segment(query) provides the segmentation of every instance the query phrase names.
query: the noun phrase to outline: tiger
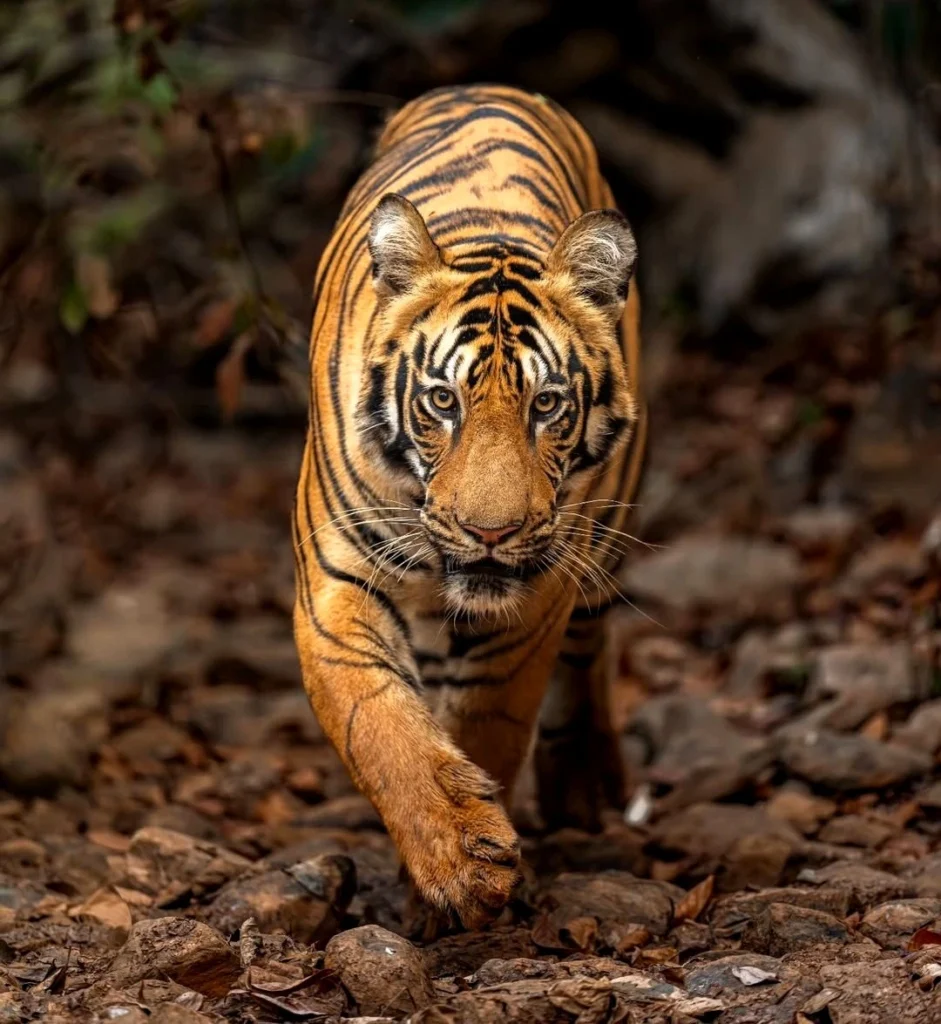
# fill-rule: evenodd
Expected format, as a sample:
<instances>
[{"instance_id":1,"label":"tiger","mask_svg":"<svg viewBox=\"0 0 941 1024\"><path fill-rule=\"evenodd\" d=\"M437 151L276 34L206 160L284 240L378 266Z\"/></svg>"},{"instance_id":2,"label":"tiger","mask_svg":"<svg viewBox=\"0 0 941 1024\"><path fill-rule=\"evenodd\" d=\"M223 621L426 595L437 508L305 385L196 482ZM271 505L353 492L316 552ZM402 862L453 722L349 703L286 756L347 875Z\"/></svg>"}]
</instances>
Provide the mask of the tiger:
<instances>
[{"instance_id":1,"label":"tiger","mask_svg":"<svg viewBox=\"0 0 941 1024\"><path fill-rule=\"evenodd\" d=\"M629 222L617 209L589 136L573 117L549 99L504 85L441 88L413 99L391 116L381 130L372 161L349 192L316 271L310 350L309 421L293 513L296 590L294 632L306 693L324 732L391 835L419 904L471 930L495 920L510 900L520 875L520 843L507 812L515 783L529 756L538 782L538 806L547 827L597 828L603 808L624 806L625 783L606 685L604 613L622 599L617 573L629 550L623 529L644 463L647 416L640 390L639 301L633 279L638 249Z\"/></svg>"}]
</instances>

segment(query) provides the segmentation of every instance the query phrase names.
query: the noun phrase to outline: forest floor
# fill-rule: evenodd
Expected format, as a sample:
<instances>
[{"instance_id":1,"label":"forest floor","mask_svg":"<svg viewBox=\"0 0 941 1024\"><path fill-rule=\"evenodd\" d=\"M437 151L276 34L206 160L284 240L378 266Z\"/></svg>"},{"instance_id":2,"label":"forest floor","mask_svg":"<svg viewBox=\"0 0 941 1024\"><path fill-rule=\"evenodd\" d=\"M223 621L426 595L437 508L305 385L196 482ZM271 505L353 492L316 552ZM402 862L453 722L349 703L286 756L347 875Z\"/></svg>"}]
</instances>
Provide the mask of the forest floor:
<instances>
[{"instance_id":1,"label":"forest floor","mask_svg":"<svg viewBox=\"0 0 941 1024\"><path fill-rule=\"evenodd\" d=\"M540 834L527 785L519 795L526 875L517 898L489 932L447 935L421 948L402 937L405 893L392 844L325 741L302 693L290 629L293 582L288 520L303 428L174 426L160 430L101 395L57 433L41 410L0 434L0 585L6 680L0 679L0 1021L179 1023L358 1019L472 1022L720 1022L724 1024L903 1024L941 1020L941 684L938 559L941 555L938 320L915 306L868 325L724 358L686 350L660 360L649 476L635 527L654 547L638 546L623 580L635 603L611 617L611 669L619 724L635 790L625 814L612 813L602 834Z\"/></svg>"}]
</instances>

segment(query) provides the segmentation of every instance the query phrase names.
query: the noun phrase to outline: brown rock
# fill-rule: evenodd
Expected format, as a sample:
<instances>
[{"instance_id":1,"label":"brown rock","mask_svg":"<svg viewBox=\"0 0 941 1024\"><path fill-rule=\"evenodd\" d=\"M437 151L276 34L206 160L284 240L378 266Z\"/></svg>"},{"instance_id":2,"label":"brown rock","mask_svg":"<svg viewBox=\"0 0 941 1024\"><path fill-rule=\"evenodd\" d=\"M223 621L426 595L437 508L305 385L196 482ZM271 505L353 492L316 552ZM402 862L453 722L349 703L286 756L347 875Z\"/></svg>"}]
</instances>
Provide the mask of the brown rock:
<instances>
[{"instance_id":1,"label":"brown rock","mask_svg":"<svg viewBox=\"0 0 941 1024\"><path fill-rule=\"evenodd\" d=\"M342 855L325 855L295 865L285 870L274 870L234 881L223 887L214 900L210 913L213 924L226 934L234 932L247 917L254 917L262 932L283 931L298 943L324 943L339 930L342 917L356 891L356 873L353 861Z\"/></svg>"},{"instance_id":2,"label":"brown rock","mask_svg":"<svg viewBox=\"0 0 941 1024\"><path fill-rule=\"evenodd\" d=\"M873 905L893 900L908 898L917 895L911 881L852 861L839 861L821 868L804 869L798 877L797 881L845 891L849 894L851 911L863 912Z\"/></svg>"},{"instance_id":3,"label":"brown rock","mask_svg":"<svg viewBox=\"0 0 941 1024\"><path fill-rule=\"evenodd\" d=\"M150 1024L211 1024L211 1019L203 1014L189 1008L172 1003L166 1003L157 1007L149 1018Z\"/></svg>"},{"instance_id":4,"label":"brown rock","mask_svg":"<svg viewBox=\"0 0 941 1024\"><path fill-rule=\"evenodd\" d=\"M164 828L149 826L138 830L132 837L127 858L127 872L136 885L158 896L158 904L176 902L186 897L198 898L217 889L228 880L243 874L252 867L250 861L216 844Z\"/></svg>"},{"instance_id":5,"label":"brown rock","mask_svg":"<svg viewBox=\"0 0 941 1024\"><path fill-rule=\"evenodd\" d=\"M931 765L931 758L917 751L910 751L857 734L845 734L824 730L789 727L780 734L779 757L789 771L811 782L840 791L877 789L895 784L927 771Z\"/></svg>"},{"instance_id":6,"label":"brown rock","mask_svg":"<svg viewBox=\"0 0 941 1024\"><path fill-rule=\"evenodd\" d=\"M773 819L788 822L805 835L815 832L822 822L830 818L836 812L836 804L832 801L816 796L794 785L779 789L765 807L766 813Z\"/></svg>"},{"instance_id":7,"label":"brown rock","mask_svg":"<svg viewBox=\"0 0 941 1024\"><path fill-rule=\"evenodd\" d=\"M674 856L689 858L691 874L716 874L717 891L731 891L748 886L774 886L779 882L789 857L800 845L802 840L795 830L785 822L772 820L761 808L728 804L696 804L658 822L653 831L654 841Z\"/></svg>"},{"instance_id":8,"label":"brown rock","mask_svg":"<svg viewBox=\"0 0 941 1024\"><path fill-rule=\"evenodd\" d=\"M534 958L537 952L529 928L513 927L509 928L493 928L483 932L460 933L443 937L423 949L423 956L431 977L466 976L476 971L485 963L493 959Z\"/></svg>"},{"instance_id":9,"label":"brown rock","mask_svg":"<svg viewBox=\"0 0 941 1024\"><path fill-rule=\"evenodd\" d=\"M908 720L893 731L893 742L909 749L915 749L932 755L941 750L941 698L924 703L916 708Z\"/></svg>"},{"instance_id":10,"label":"brown rock","mask_svg":"<svg viewBox=\"0 0 941 1024\"><path fill-rule=\"evenodd\" d=\"M405 939L376 925L367 925L335 935L327 945L324 966L335 971L362 1015L380 1015L390 1013L396 1016L412 1014L430 1004L434 998L434 991L421 952Z\"/></svg>"},{"instance_id":11,"label":"brown rock","mask_svg":"<svg viewBox=\"0 0 941 1024\"><path fill-rule=\"evenodd\" d=\"M51 795L64 785L79 788L87 784L92 754L106 736L108 728L106 718L109 702L102 692L92 687L84 686L76 689L65 689L36 694L4 716L6 728L0 730L0 783L13 792L31 795Z\"/></svg>"},{"instance_id":12,"label":"brown rock","mask_svg":"<svg viewBox=\"0 0 941 1024\"><path fill-rule=\"evenodd\" d=\"M886 821L863 815L851 814L834 818L821 828L818 838L823 842L846 846L857 846L865 848L877 848L898 832L898 828Z\"/></svg>"},{"instance_id":13,"label":"brown rock","mask_svg":"<svg viewBox=\"0 0 941 1024\"><path fill-rule=\"evenodd\" d=\"M937 852L914 862L906 868L903 874L906 886L911 890L904 895L922 897L936 897L941 898L941 852Z\"/></svg>"},{"instance_id":14,"label":"brown rock","mask_svg":"<svg viewBox=\"0 0 941 1024\"><path fill-rule=\"evenodd\" d=\"M808 908L776 903L769 906L745 928L742 937L743 948L773 956L779 957L796 950L827 943L846 944L849 940L849 932L841 921L829 914Z\"/></svg>"},{"instance_id":15,"label":"brown rock","mask_svg":"<svg viewBox=\"0 0 941 1024\"><path fill-rule=\"evenodd\" d=\"M850 912L850 894L845 890L824 887L818 888L787 887L766 889L758 892L736 893L723 897L716 902L708 918L717 937L728 938L738 938L750 922L761 916L773 904L783 904L823 912L838 919L844 919Z\"/></svg>"},{"instance_id":16,"label":"brown rock","mask_svg":"<svg viewBox=\"0 0 941 1024\"><path fill-rule=\"evenodd\" d=\"M818 975L826 989L832 990L837 994L825 1007L833 1024L882 1024L887 1021L896 1024L923 1024L936 1019L937 1005L911 981L908 967L900 958L855 964L822 966Z\"/></svg>"},{"instance_id":17,"label":"brown rock","mask_svg":"<svg viewBox=\"0 0 941 1024\"><path fill-rule=\"evenodd\" d=\"M598 938L602 938L616 925L638 925L657 937L665 935L672 923L675 905L686 895L681 889L664 883L638 879L626 872L609 871L596 874L560 874L536 901L545 916L532 935L537 944L549 948L590 948ZM578 940L588 922L593 922L591 942L583 945Z\"/></svg>"},{"instance_id":18,"label":"brown rock","mask_svg":"<svg viewBox=\"0 0 941 1024\"><path fill-rule=\"evenodd\" d=\"M859 931L886 949L904 949L911 936L922 927L929 927L935 931L939 930L934 923L941 914L941 899L928 899L899 900L876 906L867 913L860 924Z\"/></svg>"},{"instance_id":19,"label":"brown rock","mask_svg":"<svg viewBox=\"0 0 941 1024\"><path fill-rule=\"evenodd\" d=\"M137 922L133 927L126 943L119 952L111 968L109 980L117 987L126 987L146 978L167 978L210 997L217 998L226 995L241 971L238 956L221 935L209 926L193 920L170 917Z\"/></svg>"}]
</instances>

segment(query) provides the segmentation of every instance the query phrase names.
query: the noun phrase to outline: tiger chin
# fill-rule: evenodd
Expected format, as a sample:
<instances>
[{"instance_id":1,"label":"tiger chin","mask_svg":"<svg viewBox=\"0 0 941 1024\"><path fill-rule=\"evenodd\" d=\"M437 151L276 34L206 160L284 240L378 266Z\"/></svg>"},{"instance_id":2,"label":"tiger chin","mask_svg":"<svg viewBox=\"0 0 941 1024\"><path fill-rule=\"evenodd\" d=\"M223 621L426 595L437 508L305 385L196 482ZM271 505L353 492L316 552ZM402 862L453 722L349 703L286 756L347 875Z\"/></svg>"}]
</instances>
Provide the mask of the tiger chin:
<instances>
[{"instance_id":1,"label":"tiger chin","mask_svg":"<svg viewBox=\"0 0 941 1024\"><path fill-rule=\"evenodd\" d=\"M304 682L315 713L358 787L373 802L395 842L420 900L472 928L498 917L518 880L519 842L506 811L520 767L532 750L546 826L598 827L605 806L622 806L626 789L604 681L604 613L619 600L618 574L632 540L624 529L641 472L647 422L639 387L639 305L632 281L637 252L631 228L615 207L589 138L567 113L543 98L498 85L441 89L411 102L388 121L372 162L350 193L317 271L310 355L310 424L298 484L293 523L297 589L294 623Z\"/></svg>"}]
</instances>

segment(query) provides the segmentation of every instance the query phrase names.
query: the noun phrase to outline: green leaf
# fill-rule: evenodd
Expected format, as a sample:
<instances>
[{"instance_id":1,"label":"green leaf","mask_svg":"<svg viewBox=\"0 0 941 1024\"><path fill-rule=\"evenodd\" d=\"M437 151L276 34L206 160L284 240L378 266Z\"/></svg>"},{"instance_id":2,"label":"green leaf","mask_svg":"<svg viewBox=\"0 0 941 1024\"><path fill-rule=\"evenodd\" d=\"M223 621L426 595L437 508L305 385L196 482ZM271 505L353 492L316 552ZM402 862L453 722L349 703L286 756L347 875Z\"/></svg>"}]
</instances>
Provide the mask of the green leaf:
<instances>
[{"instance_id":1,"label":"green leaf","mask_svg":"<svg viewBox=\"0 0 941 1024\"><path fill-rule=\"evenodd\" d=\"M86 298L78 283L74 280L69 283L64 292L59 307L59 315L61 323L73 335L79 334L86 324L89 315Z\"/></svg>"},{"instance_id":2,"label":"green leaf","mask_svg":"<svg viewBox=\"0 0 941 1024\"><path fill-rule=\"evenodd\" d=\"M173 109L178 99L177 90L166 73L160 71L144 85L144 95L147 101L154 110L162 114L169 114Z\"/></svg>"}]
</instances>

